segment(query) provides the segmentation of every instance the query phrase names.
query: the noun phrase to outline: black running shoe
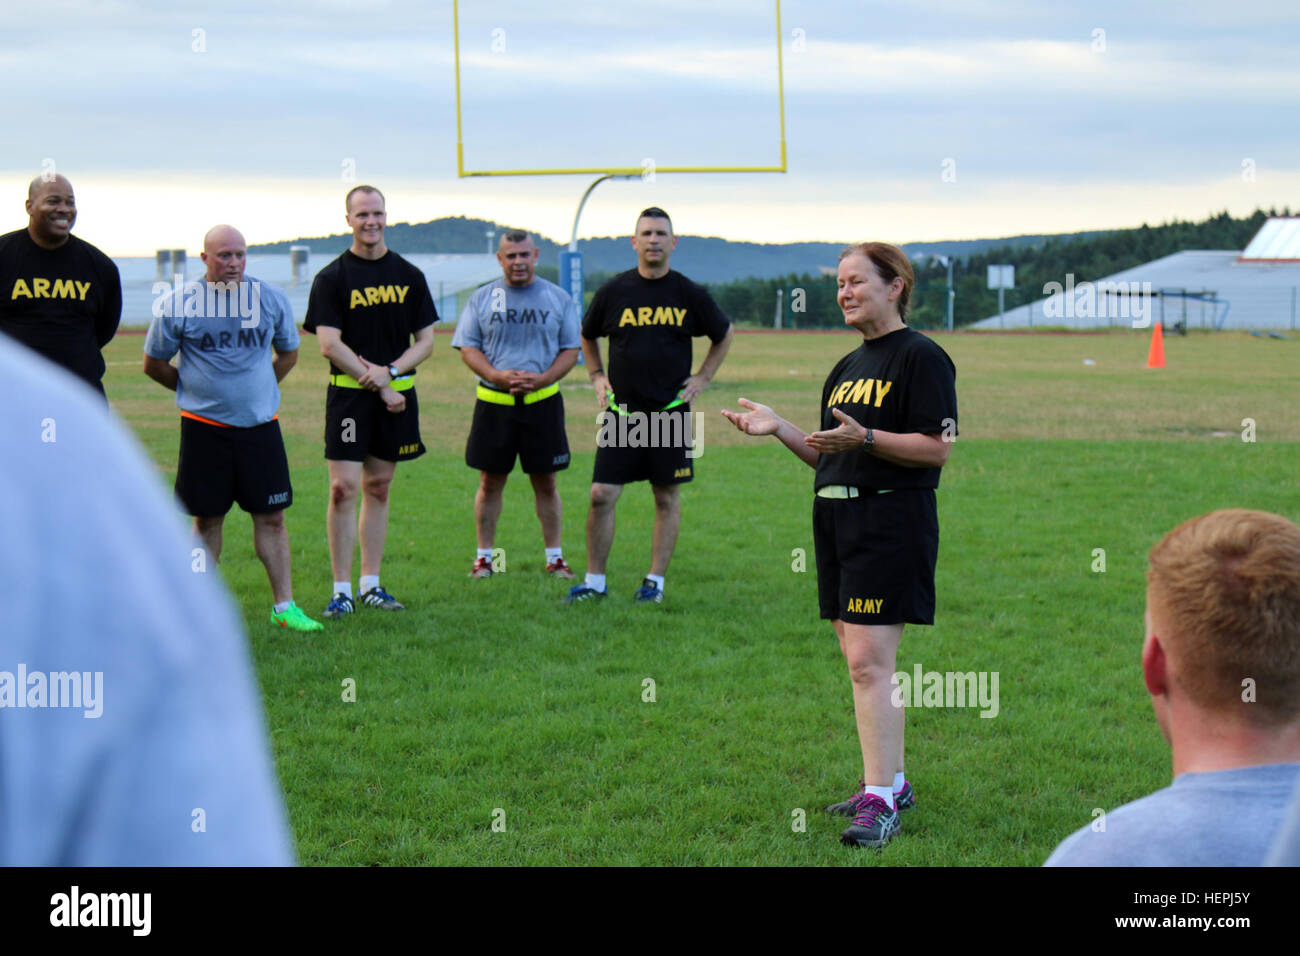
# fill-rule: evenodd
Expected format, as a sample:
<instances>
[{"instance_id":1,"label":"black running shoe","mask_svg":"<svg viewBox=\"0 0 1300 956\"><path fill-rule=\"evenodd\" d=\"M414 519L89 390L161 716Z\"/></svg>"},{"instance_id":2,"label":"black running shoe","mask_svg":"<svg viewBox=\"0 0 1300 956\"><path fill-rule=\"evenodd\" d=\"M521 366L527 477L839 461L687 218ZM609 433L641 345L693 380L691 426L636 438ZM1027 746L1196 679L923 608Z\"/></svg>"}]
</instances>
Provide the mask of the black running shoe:
<instances>
[{"instance_id":1,"label":"black running shoe","mask_svg":"<svg viewBox=\"0 0 1300 956\"><path fill-rule=\"evenodd\" d=\"M860 779L858 789L848 800L825 807L826 812L850 817L855 816L866 796L863 791L864 781ZM916 804L913 790L909 781L904 781L903 791L893 794L896 808L900 812L912 808Z\"/></svg>"},{"instance_id":2,"label":"black running shoe","mask_svg":"<svg viewBox=\"0 0 1300 956\"><path fill-rule=\"evenodd\" d=\"M400 611L406 608L381 587L376 586L360 596L360 601L366 606L379 609L393 611Z\"/></svg>"},{"instance_id":3,"label":"black running shoe","mask_svg":"<svg viewBox=\"0 0 1300 956\"><path fill-rule=\"evenodd\" d=\"M841 843L852 846L880 848L901 832L900 818L898 811L890 809L883 799L874 795L865 795L851 825L841 833Z\"/></svg>"}]
</instances>

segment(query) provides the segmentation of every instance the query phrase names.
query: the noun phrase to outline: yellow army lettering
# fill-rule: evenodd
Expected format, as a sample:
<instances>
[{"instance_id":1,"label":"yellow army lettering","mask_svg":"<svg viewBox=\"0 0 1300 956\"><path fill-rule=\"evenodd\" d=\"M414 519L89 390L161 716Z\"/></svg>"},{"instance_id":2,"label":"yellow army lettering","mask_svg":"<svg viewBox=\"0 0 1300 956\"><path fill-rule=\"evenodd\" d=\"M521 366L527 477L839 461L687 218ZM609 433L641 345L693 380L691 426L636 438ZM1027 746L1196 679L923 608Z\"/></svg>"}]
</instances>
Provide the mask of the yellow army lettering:
<instances>
[{"instance_id":1,"label":"yellow army lettering","mask_svg":"<svg viewBox=\"0 0 1300 956\"><path fill-rule=\"evenodd\" d=\"M674 473L674 478L682 478L691 477L692 471L690 467L678 468Z\"/></svg>"},{"instance_id":2,"label":"yellow army lettering","mask_svg":"<svg viewBox=\"0 0 1300 956\"><path fill-rule=\"evenodd\" d=\"M349 308L353 309L359 306L363 307L394 302L402 304L411 286L396 286L390 285L366 287L362 289L352 289Z\"/></svg>"},{"instance_id":3,"label":"yellow army lettering","mask_svg":"<svg viewBox=\"0 0 1300 956\"><path fill-rule=\"evenodd\" d=\"M867 405L871 404L873 386L875 391L874 407L879 408L885 397L892 388L892 381L887 382L874 379L860 379L841 382L831 393L827 407L832 407L842 403L861 404Z\"/></svg>"},{"instance_id":4,"label":"yellow army lettering","mask_svg":"<svg viewBox=\"0 0 1300 956\"><path fill-rule=\"evenodd\" d=\"M398 453L399 455L403 455L416 453L419 449L419 445L417 444L400 445Z\"/></svg>"},{"instance_id":5,"label":"yellow army lettering","mask_svg":"<svg viewBox=\"0 0 1300 956\"><path fill-rule=\"evenodd\" d=\"M851 598L848 602L847 613L879 613L883 604L883 599L877 599Z\"/></svg>"},{"instance_id":6,"label":"yellow army lettering","mask_svg":"<svg viewBox=\"0 0 1300 956\"><path fill-rule=\"evenodd\" d=\"M687 308L643 306L634 311L630 308L625 308L621 315L619 323L620 328L626 325L637 326L660 325L667 325L681 327L687 314Z\"/></svg>"},{"instance_id":7,"label":"yellow army lettering","mask_svg":"<svg viewBox=\"0 0 1300 956\"><path fill-rule=\"evenodd\" d=\"M64 298L84 301L92 283L88 281L84 282L68 279L57 279L52 281L46 278L34 277L30 285L22 279L16 279L11 294L11 301L21 298Z\"/></svg>"}]
</instances>

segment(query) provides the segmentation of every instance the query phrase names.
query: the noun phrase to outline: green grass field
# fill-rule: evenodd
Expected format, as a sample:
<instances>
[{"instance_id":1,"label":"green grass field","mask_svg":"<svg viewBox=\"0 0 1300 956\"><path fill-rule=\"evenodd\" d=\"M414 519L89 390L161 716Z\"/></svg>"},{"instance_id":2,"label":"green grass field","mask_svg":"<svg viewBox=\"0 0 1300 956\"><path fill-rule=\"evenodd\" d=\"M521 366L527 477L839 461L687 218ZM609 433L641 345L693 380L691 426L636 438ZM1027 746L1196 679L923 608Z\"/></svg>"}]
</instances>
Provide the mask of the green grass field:
<instances>
[{"instance_id":1,"label":"green grass field","mask_svg":"<svg viewBox=\"0 0 1300 956\"><path fill-rule=\"evenodd\" d=\"M939 488L941 540L936 627L905 630L900 670L999 672L999 714L981 719L978 708L910 708L907 717L908 774L919 797L900 838L881 853L841 848L836 837L844 823L819 808L847 796L861 771L847 675L830 626L817 618L810 520L812 473L775 442L739 436L716 413L741 395L770 404L807 429L814 424L821 383L834 361L859 343L854 332L740 335L716 380L695 407L707 415L697 480L683 491L683 526L662 606L634 606L629 598L648 566L652 503L646 486L624 492L610 567L611 598L598 606L560 606L565 584L546 579L529 486L518 472L508 489L498 537L509 570L489 581L472 581L474 474L462 462L473 397L471 377L443 334L419 378L423 433L431 453L398 469L383 581L410 609L394 616L364 610L316 635L291 635L268 624L270 592L242 512L228 522L221 570L244 613L301 862L346 865L642 864L1037 865L1098 807L1110 809L1168 783L1170 763L1139 676L1145 552L1178 521L1218 507L1246 506L1300 518L1299 343L1227 334L1166 338L1167 369L1146 370L1147 334L1128 331L1101 335L948 335L937 338L957 364L961 431ZM296 599L315 617L327 602L331 583L324 526L327 485L321 443L326 367L307 335L299 366L286 380L281 415L294 476L296 502L289 513ZM179 430L172 396L139 373L141 337L122 335L108 348L107 392L171 483ZM583 530L595 438L594 399L580 368L565 384L574 465L561 476L567 559L582 573ZM344 679L355 680L356 702L342 700ZM1096 548L1105 549L1106 572L1093 572ZM1244 418L1253 420L1256 441L1243 441ZM799 548L807 552L807 571L793 571Z\"/></svg>"}]
</instances>

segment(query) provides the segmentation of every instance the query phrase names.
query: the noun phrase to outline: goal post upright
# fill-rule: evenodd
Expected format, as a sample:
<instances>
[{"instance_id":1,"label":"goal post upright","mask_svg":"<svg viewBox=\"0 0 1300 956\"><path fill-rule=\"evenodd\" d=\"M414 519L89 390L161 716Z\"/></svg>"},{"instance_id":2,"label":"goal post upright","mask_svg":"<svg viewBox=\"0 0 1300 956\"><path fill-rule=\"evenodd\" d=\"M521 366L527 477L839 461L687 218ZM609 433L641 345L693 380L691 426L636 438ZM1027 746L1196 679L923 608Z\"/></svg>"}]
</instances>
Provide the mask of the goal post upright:
<instances>
[{"instance_id":1,"label":"goal post upright","mask_svg":"<svg viewBox=\"0 0 1300 956\"><path fill-rule=\"evenodd\" d=\"M460 79L458 0L453 0L453 28L455 76L456 121L457 143L457 159L458 177L465 177L464 161Z\"/></svg>"},{"instance_id":2,"label":"goal post upright","mask_svg":"<svg viewBox=\"0 0 1300 956\"><path fill-rule=\"evenodd\" d=\"M560 252L559 282L581 305L584 293L582 256L577 247L579 221L588 199L597 186L608 179L630 179L643 178L650 174L742 174L787 172L787 150L784 108L783 43L780 0L774 0L777 67L779 165L727 166L660 166L654 163L640 168L611 166L528 169L467 169L465 162L461 81L459 14L459 0L452 0L455 85L457 178L581 175L598 177L585 189L577 208L568 247ZM584 361L580 353L578 362Z\"/></svg>"}]
</instances>

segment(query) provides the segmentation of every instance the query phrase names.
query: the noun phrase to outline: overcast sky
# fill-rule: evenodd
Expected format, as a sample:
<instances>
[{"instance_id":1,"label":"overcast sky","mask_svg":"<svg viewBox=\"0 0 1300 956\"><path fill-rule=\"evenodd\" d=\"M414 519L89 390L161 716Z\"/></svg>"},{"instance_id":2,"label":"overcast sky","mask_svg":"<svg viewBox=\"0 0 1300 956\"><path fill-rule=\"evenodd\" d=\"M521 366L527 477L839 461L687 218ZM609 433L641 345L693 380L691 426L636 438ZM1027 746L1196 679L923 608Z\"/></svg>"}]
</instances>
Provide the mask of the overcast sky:
<instances>
[{"instance_id":1,"label":"overcast sky","mask_svg":"<svg viewBox=\"0 0 1300 956\"><path fill-rule=\"evenodd\" d=\"M1300 202L1300 3L1290 2L1046 2L785 0L781 5L788 173L667 175L601 184L583 214L582 236L626 234L643 205L664 205L680 232L757 241L881 239L900 242L1108 228ZM147 254L164 245L197 249L208 226L229 220L255 242L341 231L343 193L355 182L372 182L387 193L390 221L422 221L451 214L491 218L567 239L578 200L593 176L458 179L452 5L450 0L193 4L143 1L45 3L0 5L0 89L6 90L6 131L0 146L0 231L25 226L25 183L49 164L72 179L79 200L78 234L115 255ZM622 0L461 0L459 35L466 166L481 169L589 166L776 165L780 159L775 8L769 0L663 0L653 5Z\"/></svg>"}]
</instances>

